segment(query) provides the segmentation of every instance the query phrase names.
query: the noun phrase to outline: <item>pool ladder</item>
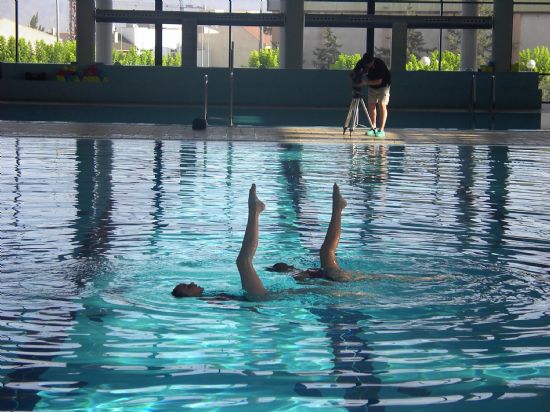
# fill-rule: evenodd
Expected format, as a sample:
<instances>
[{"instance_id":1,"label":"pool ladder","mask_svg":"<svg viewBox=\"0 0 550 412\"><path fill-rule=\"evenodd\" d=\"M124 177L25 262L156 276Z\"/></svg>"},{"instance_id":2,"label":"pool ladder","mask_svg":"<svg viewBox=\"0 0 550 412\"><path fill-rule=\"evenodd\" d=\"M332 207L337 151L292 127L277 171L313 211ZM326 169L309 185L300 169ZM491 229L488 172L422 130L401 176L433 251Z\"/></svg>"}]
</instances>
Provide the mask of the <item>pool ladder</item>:
<instances>
[{"instance_id":1,"label":"pool ladder","mask_svg":"<svg viewBox=\"0 0 550 412\"><path fill-rule=\"evenodd\" d=\"M490 101L488 107L488 112L490 120L490 130L495 130L495 120L496 98L496 75L491 76L490 97ZM470 104L471 122L471 128L474 129L476 128L476 121L477 99L477 75L473 73L471 84L471 100Z\"/></svg>"}]
</instances>

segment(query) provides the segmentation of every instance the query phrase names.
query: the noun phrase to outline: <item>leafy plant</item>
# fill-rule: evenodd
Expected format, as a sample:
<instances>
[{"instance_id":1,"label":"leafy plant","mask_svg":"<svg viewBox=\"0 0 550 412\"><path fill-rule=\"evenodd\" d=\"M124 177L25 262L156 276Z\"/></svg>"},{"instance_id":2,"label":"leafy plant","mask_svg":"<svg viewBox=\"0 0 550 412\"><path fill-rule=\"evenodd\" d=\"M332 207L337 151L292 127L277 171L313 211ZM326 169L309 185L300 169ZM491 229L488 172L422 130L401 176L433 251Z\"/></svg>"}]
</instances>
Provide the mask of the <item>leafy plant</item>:
<instances>
[{"instance_id":1,"label":"leafy plant","mask_svg":"<svg viewBox=\"0 0 550 412\"><path fill-rule=\"evenodd\" d=\"M406 64L406 71L417 71L421 70L426 71L439 71L439 51L434 51L429 56L430 60L430 64L426 66L413 54L409 56L409 60ZM445 51L442 53L441 66L441 71L460 71L460 54L449 51Z\"/></svg>"},{"instance_id":2,"label":"leafy plant","mask_svg":"<svg viewBox=\"0 0 550 412\"><path fill-rule=\"evenodd\" d=\"M42 40L38 40L34 44L22 38L18 41L19 57L19 62L34 63L68 63L76 61L76 41L56 42L52 44L48 44ZM0 61L7 62L15 62L16 58L15 38L11 36L7 39L0 35Z\"/></svg>"},{"instance_id":3,"label":"leafy plant","mask_svg":"<svg viewBox=\"0 0 550 412\"><path fill-rule=\"evenodd\" d=\"M533 49L525 49L519 52L519 71L528 71L527 64L529 60L535 60L535 66L534 71L545 75L539 76L539 87L542 92L542 101L546 102L550 101L550 52L547 46L538 46Z\"/></svg>"},{"instance_id":4,"label":"leafy plant","mask_svg":"<svg viewBox=\"0 0 550 412\"><path fill-rule=\"evenodd\" d=\"M340 53L337 59L330 67L330 69L345 69L352 70L357 62L361 59L361 55L357 53L358 54L349 55L344 53Z\"/></svg>"},{"instance_id":5,"label":"leafy plant","mask_svg":"<svg viewBox=\"0 0 550 412\"><path fill-rule=\"evenodd\" d=\"M279 48L263 48L259 50L254 50L250 52L248 63L248 67L253 68L279 68Z\"/></svg>"}]
</instances>

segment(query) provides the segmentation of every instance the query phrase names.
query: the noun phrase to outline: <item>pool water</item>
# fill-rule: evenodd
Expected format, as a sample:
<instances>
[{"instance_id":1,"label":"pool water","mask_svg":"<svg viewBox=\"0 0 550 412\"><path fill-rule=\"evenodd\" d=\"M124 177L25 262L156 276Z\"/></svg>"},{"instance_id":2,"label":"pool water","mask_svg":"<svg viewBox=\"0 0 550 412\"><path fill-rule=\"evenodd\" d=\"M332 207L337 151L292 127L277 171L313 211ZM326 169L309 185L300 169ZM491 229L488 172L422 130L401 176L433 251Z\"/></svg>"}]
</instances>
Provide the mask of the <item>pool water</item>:
<instances>
[{"instance_id":1,"label":"pool water","mask_svg":"<svg viewBox=\"0 0 550 412\"><path fill-rule=\"evenodd\" d=\"M313 144L295 145L278 143L0 138L0 410L73 411L167 411L183 409L238 411L361 411L459 411L550 410L550 147ZM260 218L260 242L254 263L272 298L263 302L175 299L169 293L178 282L193 281L205 287L207 297L218 293L243 294L235 263L246 223L248 189L254 181L267 208ZM299 284L286 275L264 271L265 267L281 260L302 268L318 266L318 255L330 217L332 183L337 182L348 203L343 215L342 237L337 255L342 268L367 274L364 280L342 284L322 282Z\"/></svg>"}]
</instances>

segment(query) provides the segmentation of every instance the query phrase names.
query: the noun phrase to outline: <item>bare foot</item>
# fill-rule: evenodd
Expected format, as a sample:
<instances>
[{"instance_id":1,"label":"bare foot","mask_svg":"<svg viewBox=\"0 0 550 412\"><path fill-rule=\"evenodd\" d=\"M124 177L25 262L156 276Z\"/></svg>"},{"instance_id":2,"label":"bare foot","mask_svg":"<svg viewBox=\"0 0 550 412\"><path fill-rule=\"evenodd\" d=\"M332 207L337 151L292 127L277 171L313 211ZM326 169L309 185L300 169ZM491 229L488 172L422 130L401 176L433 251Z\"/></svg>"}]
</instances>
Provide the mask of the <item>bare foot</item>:
<instances>
[{"instance_id":1,"label":"bare foot","mask_svg":"<svg viewBox=\"0 0 550 412\"><path fill-rule=\"evenodd\" d=\"M343 197L340 192L340 190L337 184L335 183L334 182L333 191L333 207L338 209L340 210L344 209L347 205L347 202Z\"/></svg>"},{"instance_id":2,"label":"bare foot","mask_svg":"<svg viewBox=\"0 0 550 412\"><path fill-rule=\"evenodd\" d=\"M253 184L252 185L249 192L249 197L248 202L249 210L258 214L265 210L265 204L259 200L256 194L256 186L257 185Z\"/></svg>"}]
</instances>

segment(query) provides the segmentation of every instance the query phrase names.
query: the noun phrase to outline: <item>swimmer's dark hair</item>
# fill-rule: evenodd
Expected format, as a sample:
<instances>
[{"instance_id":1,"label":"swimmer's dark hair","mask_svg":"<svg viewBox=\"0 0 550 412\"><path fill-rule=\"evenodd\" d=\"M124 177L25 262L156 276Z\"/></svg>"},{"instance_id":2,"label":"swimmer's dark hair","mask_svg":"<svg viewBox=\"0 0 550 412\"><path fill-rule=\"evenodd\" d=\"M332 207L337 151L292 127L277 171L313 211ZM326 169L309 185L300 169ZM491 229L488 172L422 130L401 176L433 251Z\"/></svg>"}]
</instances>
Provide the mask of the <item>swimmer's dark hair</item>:
<instances>
[{"instance_id":1,"label":"swimmer's dark hair","mask_svg":"<svg viewBox=\"0 0 550 412\"><path fill-rule=\"evenodd\" d=\"M284 273L285 272L289 272L296 271L296 268L283 262L279 262L271 266L266 268L267 271Z\"/></svg>"}]
</instances>

